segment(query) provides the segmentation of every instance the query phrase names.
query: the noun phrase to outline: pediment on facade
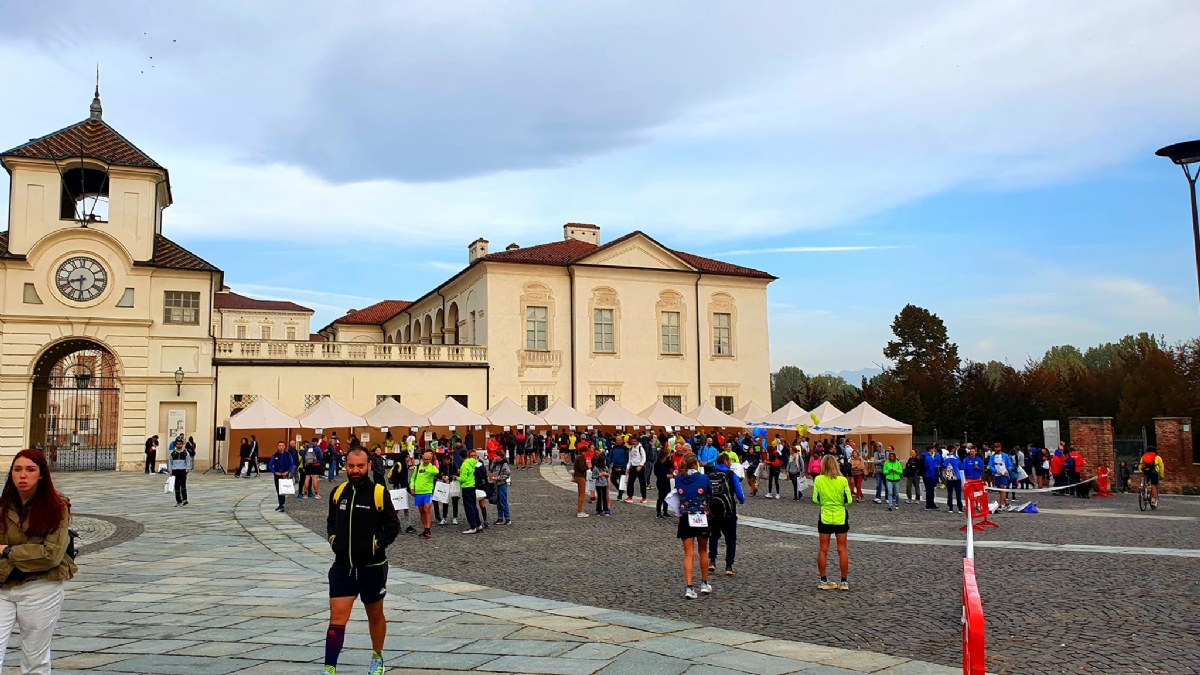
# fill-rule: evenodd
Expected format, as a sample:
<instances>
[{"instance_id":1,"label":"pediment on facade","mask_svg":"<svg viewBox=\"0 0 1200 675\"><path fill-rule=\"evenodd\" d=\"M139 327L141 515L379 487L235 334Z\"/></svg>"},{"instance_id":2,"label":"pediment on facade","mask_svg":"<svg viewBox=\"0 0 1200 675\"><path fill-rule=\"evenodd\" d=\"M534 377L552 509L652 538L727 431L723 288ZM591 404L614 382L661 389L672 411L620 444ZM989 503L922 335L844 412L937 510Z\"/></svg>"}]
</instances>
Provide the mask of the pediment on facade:
<instances>
[{"instance_id":1,"label":"pediment on facade","mask_svg":"<svg viewBox=\"0 0 1200 675\"><path fill-rule=\"evenodd\" d=\"M688 264L670 251L645 235L638 233L623 241L615 242L580 260L575 264L582 265L601 265L647 269L682 271L694 271L695 268Z\"/></svg>"}]
</instances>

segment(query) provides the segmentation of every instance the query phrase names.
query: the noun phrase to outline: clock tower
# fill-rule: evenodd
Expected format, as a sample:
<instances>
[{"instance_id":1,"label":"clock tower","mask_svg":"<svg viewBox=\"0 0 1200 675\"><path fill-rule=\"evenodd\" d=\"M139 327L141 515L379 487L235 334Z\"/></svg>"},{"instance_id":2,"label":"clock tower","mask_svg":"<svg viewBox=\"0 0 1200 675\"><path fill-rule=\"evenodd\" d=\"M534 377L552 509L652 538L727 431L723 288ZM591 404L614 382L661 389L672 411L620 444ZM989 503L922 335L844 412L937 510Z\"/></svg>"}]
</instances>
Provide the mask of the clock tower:
<instances>
[{"instance_id":1,"label":"clock tower","mask_svg":"<svg viewBox=\"0 0 1200 675\"><path fill-rule=\"evenodd\" d=\"M167 432L182 431L210 448L213 382L211 322L212 294L222 286L221 271L162 235L163 212L173 202L168 171L104 121L98 86L86 119L0 153L0 161L10 178L7 231L0 233L0 396L11 403L0 408L0 468L22 447L41 447L54 468L142 468L144 440L157 434L163 451L169 446ZM20 398L24 409L10 405Z\"/></svg>"}]
</instances>

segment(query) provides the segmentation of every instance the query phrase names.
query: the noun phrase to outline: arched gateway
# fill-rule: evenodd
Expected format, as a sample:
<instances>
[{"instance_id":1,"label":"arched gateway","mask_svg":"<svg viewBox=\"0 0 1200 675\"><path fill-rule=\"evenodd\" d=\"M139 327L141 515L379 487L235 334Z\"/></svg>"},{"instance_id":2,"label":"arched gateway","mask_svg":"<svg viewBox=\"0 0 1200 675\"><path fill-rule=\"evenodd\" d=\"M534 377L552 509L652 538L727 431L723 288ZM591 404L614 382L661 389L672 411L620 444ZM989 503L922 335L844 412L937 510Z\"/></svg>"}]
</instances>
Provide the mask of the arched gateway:
<instances>
[{"instance_id":1,"label":"arched gateway","mask_svg":"<svg viewBox=\"0 0 1200 675\"><path fill-rule=\"evenodd\" d=\"M29 440L31 446L44 450L53 470L116 470L120 423L120 392L116 357L102 345L88 339L68 339L48 347L38 360L33 370Z\"/></svg>"}]
</instances>

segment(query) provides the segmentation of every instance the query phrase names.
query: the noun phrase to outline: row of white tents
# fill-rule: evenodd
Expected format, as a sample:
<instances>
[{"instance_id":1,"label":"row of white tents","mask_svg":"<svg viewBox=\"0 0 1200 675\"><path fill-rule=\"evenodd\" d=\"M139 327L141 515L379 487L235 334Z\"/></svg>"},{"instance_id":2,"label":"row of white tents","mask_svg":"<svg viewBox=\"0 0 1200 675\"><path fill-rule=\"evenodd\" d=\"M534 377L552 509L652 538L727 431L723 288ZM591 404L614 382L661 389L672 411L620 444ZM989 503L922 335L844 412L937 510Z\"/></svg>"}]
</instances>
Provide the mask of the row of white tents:
<instances>
[{"instance_id":1,"label":"row of white tents","mask_svg":"<svg viewBox=\"0 0 1200 675\"><path fill-rule=\"evenodd\" d=\"M229 429L329 429L350 428L405 429L495 427L538 429L612 427L637 430L645 428L711 428L740 429L759 427L809 435L856 436L896 445L897 451L906 453L911 446L912 426L892 419L865 402L844 414L827 401L810 412L791 401L770 414L752 402L730 416L706 402L685 415L659 401L639 413L633 413L611 400L588 415L577 411L560 398L540 414L531 413L506 397L482 414L473 412L450 397L425 414L415 413L390 397L360 417L327 397L295 418L286 414L261 397L226 422Z\"/></svg>"}]
</instances>

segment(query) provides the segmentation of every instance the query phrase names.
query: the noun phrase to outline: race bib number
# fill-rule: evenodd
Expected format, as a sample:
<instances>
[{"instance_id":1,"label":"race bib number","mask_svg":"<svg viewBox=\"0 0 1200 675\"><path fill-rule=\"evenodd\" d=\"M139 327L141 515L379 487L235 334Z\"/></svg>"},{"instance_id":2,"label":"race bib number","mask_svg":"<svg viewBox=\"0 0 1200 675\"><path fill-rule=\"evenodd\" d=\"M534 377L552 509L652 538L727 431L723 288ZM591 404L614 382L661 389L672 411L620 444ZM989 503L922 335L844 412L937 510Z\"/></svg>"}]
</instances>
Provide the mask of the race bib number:
<instances>
[{"instance_id":1,"label":"race bib number","mask_svg":"<svg viewBox=\"0 0 1200 675\"><path fill-rule=\"evenodd\" d=\"M703 528L708 526L707 515L703 513L695 513L691 514L688 514L688 523L690 527Z\"/></svg>"}]
</instances>

